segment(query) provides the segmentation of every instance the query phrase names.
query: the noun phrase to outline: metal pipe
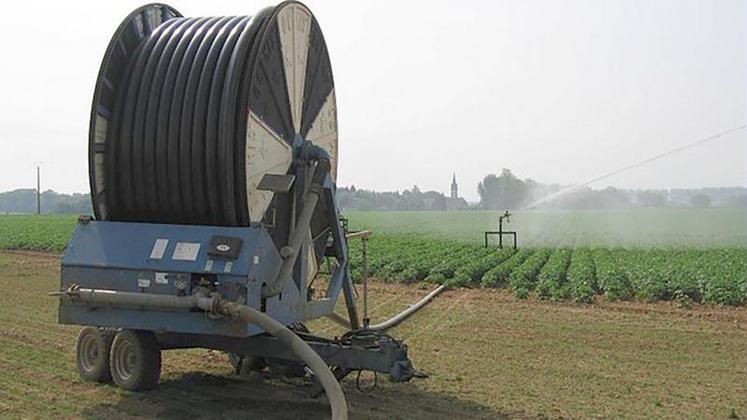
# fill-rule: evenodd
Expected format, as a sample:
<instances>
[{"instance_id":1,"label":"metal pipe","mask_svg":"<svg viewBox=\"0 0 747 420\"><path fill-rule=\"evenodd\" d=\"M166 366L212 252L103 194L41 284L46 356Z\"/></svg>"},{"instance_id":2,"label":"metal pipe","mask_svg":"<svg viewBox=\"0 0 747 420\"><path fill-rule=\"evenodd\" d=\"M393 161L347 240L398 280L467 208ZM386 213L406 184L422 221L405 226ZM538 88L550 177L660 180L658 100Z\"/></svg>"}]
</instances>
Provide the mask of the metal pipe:
<instances>
[{"instance_id":1,"label":"metal pipe","mask_svg":"<svg viewBox=\"0 0 747 420\"><path fill-rule=\"evenodd\" d=\"M363 271L363 307L364 317L363 322L365 328L368 328L370 323L370 319L368 315L368 278L369 274L368 270L367 253L367 247L368 237L366 236L362 238L362 249Z\"/></svg>"},{"instance_id":2,"label":"metal pipe","mask_svg":"<svg viewBox=\"0 0 747 420\"><path fill-rule=\"evenodd\" d=\"M164 309L184 309L186 310L198 307L198 301L199 295L194 295L181 297L169 295L161 295L146 293L123 292L104 289L98 289L80 288L76 286L72 286L64 291L48 293L51 296L59 296L72 302L78 302L91 303L104 306L147 307L156 307Z\"/></svg>"},{"instance_id":3,"label":"metal pipe","mask_svg":"<svg viewBox=\"0 0 747 420\"><path fill-rule=\"evenodd\" d=\"M319 199L320 192L313 184L304 199L302 210L288 246L281 248L281 254L284 258L276 281L262 290L263 297L270 297L278 294L282 292L288 282L292 280L293 271L296 260L301 251L301 247L307 238L310 222Z\"/></svg>"},{"instance_id":4,"label":"metal pipe","mask_svg":"<svg viewBox=\"0 0 747 420\"><path fill-rule=\"evenodd\" d=\"M275 282L262 290L262 297L270 297L280 294L292 279L295 262L307 237L313 215L320 197L322 180L330 170L330 158L328 153L322 148L306 141L301 148L300 160L312 163L311 169L308 174L309 184L308 190L303 197L302 209L290 238L288 246L281 248L281 254L284 259Z\"/></svg>"},{"instance_id":5,"label":"metal pipe","mask_svg":"<svg viewBox=\"0 0 747 420\"><path fill-rule=\"evenodd\" d=\"M338 314L334 312L325 316L328 318L339 325L340 325L348 329L351 329L351 324L349 320Z\"/></svg>"},{"instance_id":6,"label":"metal pipe","mask_svg":"<svg viewBox=\"0 0 747 420\"><path fill-rule=\"evenodd\" d=\"M344 269L346 274L342 274L342 288L349 321L351 326L350 329L356 330L361 328L360 321L358 316L356 302L355 303L356 293L353 286L352 279L346 257L342 256L343 262L342 260L341 265L345 265Z\"/></svg>"},{"instance_id":7,"label":"metal pipe","mask_svg":"<svg viewBox=\"0 0 747 420\"><path fill-rule=\"evenodd\" d=\"M257 325L269 334L277 338L280 343L284 344L301 360L308 366L318 379L328 397L332 413L332 420L346 420L348 416L348 409L346 400L339 383L325 362L307 343L285 326L264 313L248 306L233 302L228 302L217 296L210 296L199 290L194 295L182 297L144 293L122 292L111 290L80 288L76 286L72 286L64 291L49 293L53 296L58 296L71 301L104 306L108 305L115 306L119 305L165 309L190 309L197 308L207 312L237 319L246 323Z\"/></svg>"}]
</instances>

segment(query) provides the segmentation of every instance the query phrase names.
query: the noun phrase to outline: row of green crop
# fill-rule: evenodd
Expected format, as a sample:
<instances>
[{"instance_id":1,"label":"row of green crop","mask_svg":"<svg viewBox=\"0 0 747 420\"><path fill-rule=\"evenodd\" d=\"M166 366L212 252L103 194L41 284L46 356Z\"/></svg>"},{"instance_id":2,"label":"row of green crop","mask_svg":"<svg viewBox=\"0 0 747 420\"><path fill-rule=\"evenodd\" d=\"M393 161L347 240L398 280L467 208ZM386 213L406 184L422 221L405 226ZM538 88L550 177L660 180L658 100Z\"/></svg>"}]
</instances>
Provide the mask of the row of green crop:
<instances>
[{"instance_id":1,"label":"row of green crop","mask_svg":"<svg viewBox=\"0 0 747 420\"><path fill-rule=\"evenodd\" d=\"M557 300L571 299L577 302L590 303L599 294L610 300L627 300L634 299L648 301L669 300L736 305L747 303L747 248L672 249L571 248L523 248L518 250L487 248L478 245L430 239L382 235L371 239L369 250L369 274L377 278L409 282L422 280L457 287L508 287L522 299L533 293L539 298ZM359 246L352 242L351 253L354 278L361 278L362 257Z\"/></svg>"},{"instance_id":2,"label":"row of green crop","mask_svg":"<svg viewBox=\"0 0 747 420\"><path fill-rule=\"evenodd\" d=\"M1 215L0 220L0 249L30 250L41 251L54 251L59 252L63 250L72 234L76 224L76 217L68 215Z\"/></svg>"},{"instance_id":3,"label":"row of green crop","mask_svg":"<svg viewBox=\"0 0 747 420\"><path fill-rule=\"evenodd\" d=\"M538 297L557 300L570 299L579 302L592 302L598 294L612 300L638 299L647 301L670 300L738 305L747 303L747 247L671 248L632 249L622 248L521 248L515 252L509 249L484 248L478 244L429 238L417 235L379 235L371 237L368 251L369 273L373 276L393 281L410 282L426 281L462 287L510 287L520 298L535 293ZM0 217L0 249L14 249L62 251L75 227L75 216L4 215ZM349 243L353 278L360 279L363 275L361 247L356 240Z\"/></svg>"}]
</instances>

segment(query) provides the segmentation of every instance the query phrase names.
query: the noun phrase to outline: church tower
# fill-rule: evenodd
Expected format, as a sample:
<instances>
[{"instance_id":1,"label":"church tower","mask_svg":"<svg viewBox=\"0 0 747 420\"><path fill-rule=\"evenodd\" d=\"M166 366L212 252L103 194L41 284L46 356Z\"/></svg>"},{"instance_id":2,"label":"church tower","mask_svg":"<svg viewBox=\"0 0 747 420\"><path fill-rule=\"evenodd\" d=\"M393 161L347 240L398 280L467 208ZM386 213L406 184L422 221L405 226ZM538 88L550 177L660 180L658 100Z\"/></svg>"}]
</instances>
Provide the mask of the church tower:
<instances>
[{"instance_id":1,"label":"church tower","mask_svg":"<svg viewBox=\"0 0 747 420\"><path fill-rule=\"evenodd\" d=\"M451 187L451 193L450 198L455 199L459 198L458 197L458 185L456 181L455 173L454 172Z\"/></svg>"}]
</instances>

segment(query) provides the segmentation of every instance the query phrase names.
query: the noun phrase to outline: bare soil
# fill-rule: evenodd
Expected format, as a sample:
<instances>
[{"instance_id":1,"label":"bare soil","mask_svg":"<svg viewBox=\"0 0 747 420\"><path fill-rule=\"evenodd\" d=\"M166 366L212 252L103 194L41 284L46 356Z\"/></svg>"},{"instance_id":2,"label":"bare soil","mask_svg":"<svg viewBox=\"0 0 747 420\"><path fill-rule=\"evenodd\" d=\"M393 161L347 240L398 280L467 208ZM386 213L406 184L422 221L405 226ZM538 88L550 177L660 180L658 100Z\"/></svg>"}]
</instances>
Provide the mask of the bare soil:
<instances>
[{"instance_id":1,"label":"bare soil","mask_svg":"<svg viewBox=\"0 0 747 420\"><path fill-rule=\"evenodd\" d=\"M378 389L365 393L358 391L352 378L343 382L353 418L587 418L592 417L747 418L747 307L703 307L679 308L676 303L598 302L590 306L517 299L508 291L461 289L444 293L405 324L392 331L392 335L406 340L415 366L429 374L429 378L394 384L380 377ZM1 252L0 263L0 417L21 418L325 418L329 415L326 399L309 397L310 384L301 380L274 379L258 375L243 378L233 374L226 356L219 352L197 349L164 352L164 366L160 388L146 393L129 393L112 386L82 382L77 375L74 359L74 345L78 327L56 325L56 300L45 295L59 286L59 256L49 254ZM377 321L396 313L428 292L423 288L376 281L371 283L370 316ZM310 325L312 331L332 335L343 332L333 323L317 320Z\"/></svg>"}]
</instances>

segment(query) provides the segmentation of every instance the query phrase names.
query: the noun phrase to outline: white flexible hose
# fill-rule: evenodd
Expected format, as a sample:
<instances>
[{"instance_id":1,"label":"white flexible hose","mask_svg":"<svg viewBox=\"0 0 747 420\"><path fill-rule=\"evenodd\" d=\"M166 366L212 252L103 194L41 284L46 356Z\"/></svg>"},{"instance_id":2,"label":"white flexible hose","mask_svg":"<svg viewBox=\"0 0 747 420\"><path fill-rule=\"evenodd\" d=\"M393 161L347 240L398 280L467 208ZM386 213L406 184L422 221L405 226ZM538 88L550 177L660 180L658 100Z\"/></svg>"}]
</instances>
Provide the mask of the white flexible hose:
<instances>
[{"instance_id":1,"label":"white flexible hose","mask_svg":"<svg viewBox=\"0 0 747 420\"><path fill-rule=\"evenodd\" d=\"M223 314L240 320L247 323L257 325L269 334L275 337L283 344L289 347L292 352L308 366L316 376L323 387L331 406L332 420L348 420L348 406L343 392L339 383L327 365L315 351L304 341L284 325L265 314L248 306L230 302L220 302L218 311Z\"/></svg>"},{"instance_id":2,"label":"white flexible hose","mask_svg":"<svg viewBox=\"0 0 747 420\"><path fill-rule=\"evenodd\" d=\"M385 331L399 324L423 307L435 297L447 289L445 285L441 285L431 292L422 299L402 312L386 321L373 325L368 326L367 330L381 331Z\"/></svg>"}]
</instances>

